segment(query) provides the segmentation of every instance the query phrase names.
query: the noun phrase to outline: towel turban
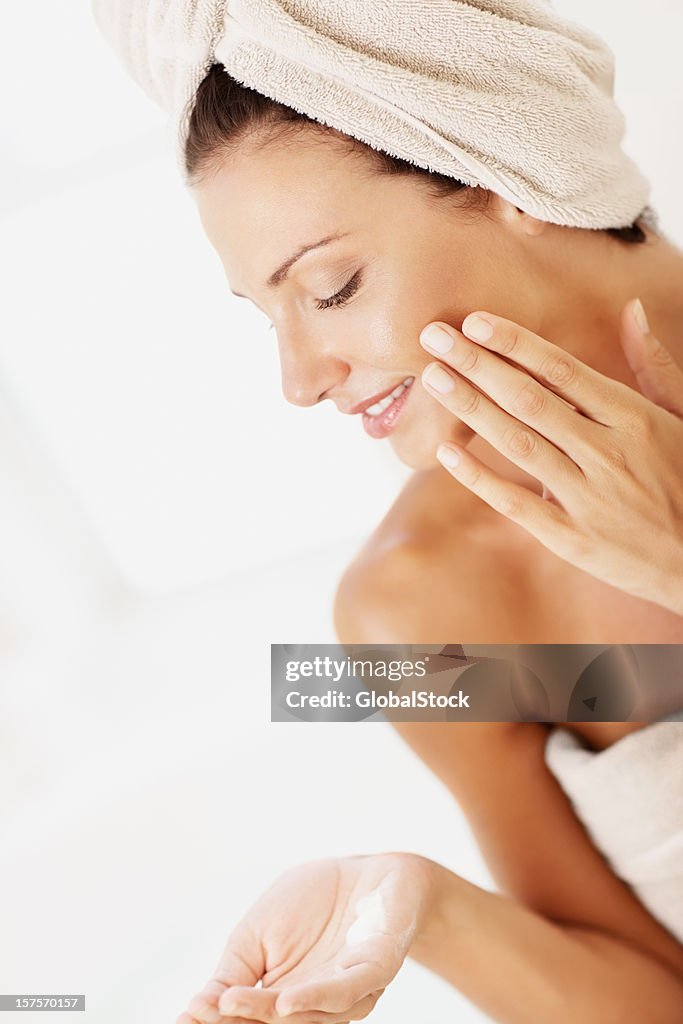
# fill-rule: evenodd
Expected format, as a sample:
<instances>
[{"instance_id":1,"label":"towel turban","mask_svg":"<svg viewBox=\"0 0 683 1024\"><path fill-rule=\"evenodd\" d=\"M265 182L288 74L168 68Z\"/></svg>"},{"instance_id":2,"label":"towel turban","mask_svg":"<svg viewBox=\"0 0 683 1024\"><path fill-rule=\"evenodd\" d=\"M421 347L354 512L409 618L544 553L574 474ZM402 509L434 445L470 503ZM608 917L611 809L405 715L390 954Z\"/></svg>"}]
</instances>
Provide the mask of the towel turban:
<instances>
[{"instance_id":1,"label":"towel turban","mask_svg":"<svg viewBox=\"0 0 683 1024\"><path fill-rule=\"evenodd\" d=\"M600 229L630 226L647 206L650 186L621 147L625 121L613 98L614 61L612 52L596 34L559 16L547 0L216 0L91 0L97 25L142 88L168 112L176 126L180 167L193 96L210 66L217 61L242 84L388 154L494 192L539 219L566 226Z\"/></svg>"}]
</instances>

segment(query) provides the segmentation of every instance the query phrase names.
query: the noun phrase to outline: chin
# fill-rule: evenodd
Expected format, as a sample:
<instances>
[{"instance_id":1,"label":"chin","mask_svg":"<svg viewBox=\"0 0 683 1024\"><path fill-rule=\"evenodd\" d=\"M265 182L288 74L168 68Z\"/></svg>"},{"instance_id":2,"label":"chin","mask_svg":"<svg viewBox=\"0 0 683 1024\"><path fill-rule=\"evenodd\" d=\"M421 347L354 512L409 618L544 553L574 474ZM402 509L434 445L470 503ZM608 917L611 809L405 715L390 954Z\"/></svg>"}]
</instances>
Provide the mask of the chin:
<instances>
[{"instance_id":1,"label":"chin","mask_svg":"<svg viewBox=\"0 0 683 1024\"><path fill-rule=\"evenodd\" d=\"M396 456L404 465L416 470L425 470L442 466L436 456L436 449L440 443L450 440L465 448L476 435L475 431L460 421L449 415L448 423L436 422L430 423L421 431L412 430L404 435L399 431L389 437L389 442Z\"/></svg>"},{"instance_id":2,"label":"chin","mask_svg":"<svg viewBox=\"0 0 683 1024\"><path fill-rule=\"evenodd\" d=\"M404 451L401 446L392 445L393 450L401 463L414 470L427 470L440 464L432 452L426 452Z\"/></svg>"}]
</instances>

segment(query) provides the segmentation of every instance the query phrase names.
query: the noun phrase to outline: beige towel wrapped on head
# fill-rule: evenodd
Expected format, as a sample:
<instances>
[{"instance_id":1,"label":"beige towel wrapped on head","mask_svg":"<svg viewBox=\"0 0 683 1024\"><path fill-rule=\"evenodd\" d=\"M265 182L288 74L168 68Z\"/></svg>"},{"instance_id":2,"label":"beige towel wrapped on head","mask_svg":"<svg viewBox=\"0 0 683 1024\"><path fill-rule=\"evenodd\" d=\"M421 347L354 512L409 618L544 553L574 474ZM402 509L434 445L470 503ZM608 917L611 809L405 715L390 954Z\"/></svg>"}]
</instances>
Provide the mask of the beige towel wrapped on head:
<instances>
[{"instance_id":1,"label":"beige towel wrapped on head","mask_svg":"<svg viewBox=\"0 0 683 1024\"><path fill-rule=\"evenodd\" d=\"M211 64L218 60L237 81L375 148L427 168L495 192L537 218L562 225L600 229L630 225L647 205L649 185L620 147L625 122L613 98L613 53L595 34L561 17L545 0L227 0L92 0L96 22L140 85L171 114L178 127L179 165L193 96Z\"/></svg>"}]
</instances>

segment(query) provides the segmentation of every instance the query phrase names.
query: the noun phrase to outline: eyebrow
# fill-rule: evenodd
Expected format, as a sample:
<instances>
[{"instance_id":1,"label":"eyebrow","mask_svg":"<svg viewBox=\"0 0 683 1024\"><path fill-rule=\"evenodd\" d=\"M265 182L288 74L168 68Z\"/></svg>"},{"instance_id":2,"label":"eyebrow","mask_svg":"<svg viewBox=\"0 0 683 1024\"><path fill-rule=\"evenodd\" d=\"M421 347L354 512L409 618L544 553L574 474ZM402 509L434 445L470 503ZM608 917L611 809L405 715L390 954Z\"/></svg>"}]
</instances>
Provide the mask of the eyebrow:
<instances>
[{"instance_id":1,"label":"eyebrow","mask_svg":"<svg viewBox=\"0 0 683 1024\"><path fill-rule=\"evenodd\" d=\"M271 274L266 283L267 287L272 289L281 284L286 278L290 269L303 255L312 250L329 244L347 236L349 232L331 234L330 235L316 242L305 245L298 250L289 257ZM231 292L237 297L248 298L248 297L236 291Z\"/></svg>"}]
</instances>

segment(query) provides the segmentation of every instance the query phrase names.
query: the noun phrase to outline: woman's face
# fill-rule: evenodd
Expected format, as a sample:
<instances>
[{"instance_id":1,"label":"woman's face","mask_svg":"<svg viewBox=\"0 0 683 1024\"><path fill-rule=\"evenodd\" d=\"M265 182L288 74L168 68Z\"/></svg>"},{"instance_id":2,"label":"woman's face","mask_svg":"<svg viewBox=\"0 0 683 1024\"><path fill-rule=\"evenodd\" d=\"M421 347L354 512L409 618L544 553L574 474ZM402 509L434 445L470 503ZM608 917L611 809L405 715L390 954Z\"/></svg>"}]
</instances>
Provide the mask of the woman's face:
<instances>
[{"instance_id":1,"label":"woman's face","mask_svg":"<svg viewBox=\"0 0 683 1024\"><path fill-rule=\"evenodd\" d=\"M211 179L194 189L202 225L222 262L231 289L253 301L273 323L278 341L284 397L295 405L310 406L329 397L343 414L369 399L390 392L412 376L413 382L393 409L376 410L376 416L358 415L358 429L366 428L368 439L386 436L401 461L418 470L438 465L434 452L439 442L448 438L466 445L475 433L434 399L421 384L421 370L434 359L419 343L420 332L432 320L443 320L459 328L467 313L484 308L526 323L534 317L526 296L532 293L521 232L512 229L509 204L492 195L488 215L458 207L458 200L434 199L411 177L378 175L363 153L350 155L333 141L306 130L285 144L276 141L262 149L246 144ZM334 239L303 254L276 283L268 282L276 270L305 246L312 246L324 239Z\"/></svg>"}]
</instances>

